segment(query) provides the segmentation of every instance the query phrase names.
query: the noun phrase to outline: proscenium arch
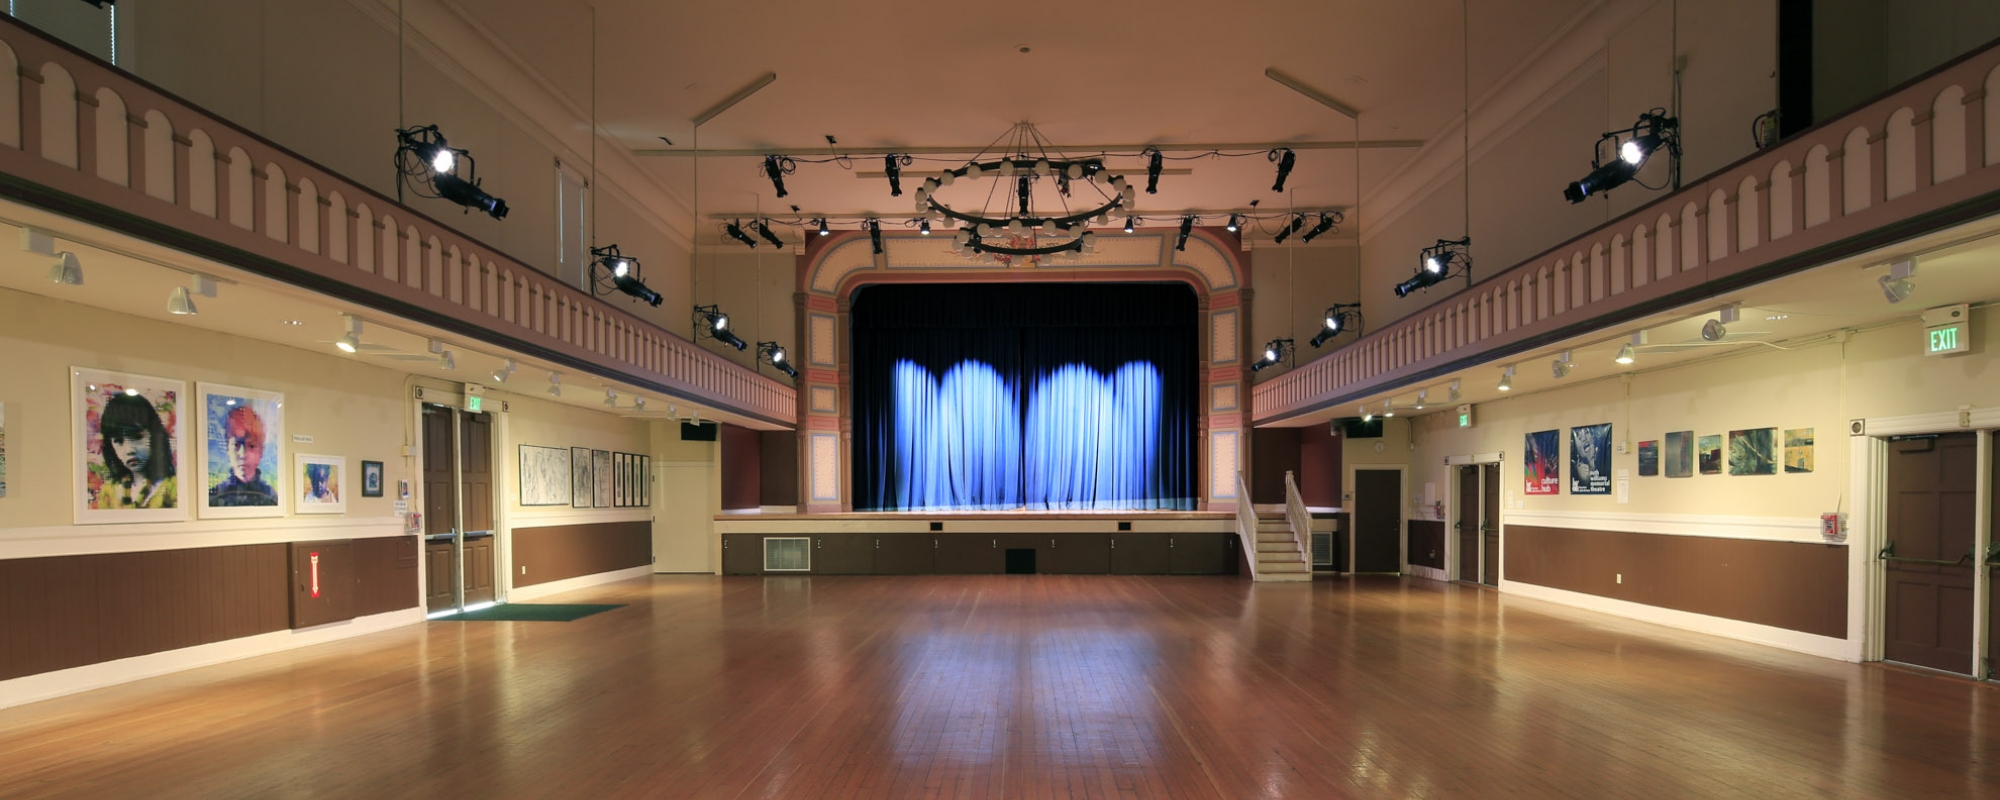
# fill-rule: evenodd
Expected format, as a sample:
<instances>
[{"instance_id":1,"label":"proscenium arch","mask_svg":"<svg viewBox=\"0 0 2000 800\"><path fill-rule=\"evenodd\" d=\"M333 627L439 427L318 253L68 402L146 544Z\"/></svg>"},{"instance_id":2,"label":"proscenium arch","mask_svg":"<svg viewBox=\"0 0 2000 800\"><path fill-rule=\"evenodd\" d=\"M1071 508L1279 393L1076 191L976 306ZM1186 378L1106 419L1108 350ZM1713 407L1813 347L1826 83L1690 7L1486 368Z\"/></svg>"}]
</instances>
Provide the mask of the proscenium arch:
<instances>
[{"instance_id":1,"label":"proscenium arch","mask_svg":"<svg viewBox=\"0 0 2000 800\"><path fill-rule=\"evenodd\" d=\"M884 235L885 255L873 255L867 233L858 231L841 232L825 237L812 237L799 261L797 287L800 292L832 298L851 298L856 289L869 283L949 282L1074 281L1085 275L1092 282L1156 282L1167 280L1188 283L1202 299L1246 288L1247 264L1233 235L1210 228L1196 228L1190 234L1187 251L1171 249L1174 231L1165 228L1130 235L1134 238L1157 238L1163 241L1162 255L1157 266L1066 264L1059 261L1031 269L982 265L898 268L888 261L886 244L893 239L919 240L919 235ZM1211 253L1221 261L1221 270L1212 276L1193 263L1201 252ZM1100 253L1127 234L1100 232Z\"/></svg>"}]
</instances>

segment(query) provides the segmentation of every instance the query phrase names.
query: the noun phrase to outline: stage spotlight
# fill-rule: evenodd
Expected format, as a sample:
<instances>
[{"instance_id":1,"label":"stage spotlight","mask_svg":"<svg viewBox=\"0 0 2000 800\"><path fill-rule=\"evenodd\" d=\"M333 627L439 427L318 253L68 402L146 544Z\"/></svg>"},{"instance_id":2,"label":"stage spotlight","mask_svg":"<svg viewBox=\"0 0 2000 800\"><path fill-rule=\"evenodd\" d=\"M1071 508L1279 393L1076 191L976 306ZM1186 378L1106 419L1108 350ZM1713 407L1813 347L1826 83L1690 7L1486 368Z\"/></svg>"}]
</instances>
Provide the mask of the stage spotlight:
<instances>
[{"instance_id":1,"label":"stage spotlight","mask_svg":"<svg viewBox=\"0 0 2000 800\"><path fill-rule=\"evenodd\" d=\"M817 222L817 234L822 237L830 235L827 222L824 218L820 218Z\"/></svg>"},{"instance_id":2,"label":"stage spotlight","mask_svg":"<svg viewBox=\"0 0 2000 800\"><path fill-rule=\"evenodd\" d=\"M642 396L638 396L634 395L633 407L635 411L642 412L645 410L646 404L646 398Z\"/></svg>"},{"instance_id":3,"label":"stage spotlight","mask_svg":"<svg viewBox=\"0 0 2000 800\"><path fill-rule=\"evenodd\" d=\"M451 149L436 125L396 130L399 142L395 162L399 174L419 189L419 195L445 199L470 210L478 210L497 219L504 219L508 212L506 202L484 191L474 173L475 164L468 151ZM468 177L461 177L457 174L462 166Z\"/></svg>"},{"instance_id":4,"label":"stage spotlight","mask_svg":"<svg viewBox=\"0 0 2000 800\"><path fill-rule=\"evenodd\" d=\"M1435 285L1455 274L1469 277L1469 246L1470 236L1457 240L1438 240L1434 246L1420 252L1420 268L1412 277L1395 285L1394 292L1399 297L1405 297L1412 292Z\"/></svg>"},{"instance_id":5,"label":"stage spotlight","mask_svg":"<svg viewBox=\"0 0 2000 800\"><path fill-rule=\"evenodd\" d=\"M879 220L870 218L867 222L873 254L879 255L884 253Z\"/></svg>"},{"instance_id":6,"label":"stage spotlight","mask_svg":"<svg viewBox=\"0 0 2000 800\"><path fill-rule=\"evenodd\" d=\"M351 315L343 315L344 334L334 342L335 346L342 351L350 354L358 352L361 342L360 336L363 329L363 321Z\"/></svg>"},{"instance_id":7,"label":"stage spotlight","mask_svg":"<svg viewBox=\"0 0 2000 800\"><path fill-rule=\"evenodd\" d=\"M1499 391L1506 392L1512 390L1511 379L1515 373L1515 366L1510 364L1504 367L1502 377L1497 387Z\"/></svg>"},{"instance_id":8,"label":"stage spotlight","mask_svg":"<svg viewBox=\"0 0 2000 800\"><path fill-rule=\"evenodd\" d=\"M1295 165L1295 152L1288 148L1272 149L1267 154L1267 160L1278 163L1276 180L1272 188L1272 192L1283 192L1287 180Z\"/></svg>"},{"instance_id":9,"label":"stage spotlight","mask_svg":"<svg viewBox=\"0 0 2000 800\"><path fill-rule=\"evenodd\" d=\"M753 249L757 247L757 242L746 234L740 225L740 220L730 222L725 224L725 231L727 235Z\"/></svg>"},{"instance_id":10,"label":"stage spotlight","mask_svg":"<svg viewBox=\"0 0 2000 800\"><path fill-rule=\"evenodd\" d=\"M639 276L640 266L638 260L621 255L615 243L602 248L592 248L591 287L593 297L603 290L603 282L608 281L614 289L657 308L663 300L661 295L647 286ZM594 271L599 268L603 269L609 278L599 277Z\"/></svg>"},{"instance_id":11,"label":"stage spotlight","mask_svg":"<svg viewBox=\"0 0 2000 800\"><path fill-rule=\"evenodd\" d=\"M1326 309L1323 328L1309 343L1317 349L1328 340L1348 330L1359 327L1361 319L1360 303L1350 303L1348 304L1336 304Z\"/></svg>"},{"instance_id":12,"label":"stage spotlight","mask_svg":"<svg viewBox=\"0 0 2000 800\"><path fill-rule=\"evenodd\" d=\"M928 219L920 220L919 233L926 236L930 235L932 232L930 223Z\"/></svg>"},{"instance_id":13,"label":"stage spotlight","mask_svg":"<svg viewBox=\"0 0 2000 800\"><path fill-rule=\"evenodd\" d=\"M1290 222L1282 226L1274 238L1274 243L1282 244L1287 238L1298 231L1304 226L1305 214L1296 214Z\"/></svg>"},{"instance_id":14,"label":"stage spotlight","mask_svg":"<svg viewBox=\"0 0 2000 800\"><path fill-rule=\"evenodd\" d=\"M1632 128L1604 133L1594 148L1591 172L1581 179L1570 183L1564 190L1564 198L1573 204L1582 202L1590 196L1604 192L1633 180L1648 159L1657 152L1665 150L1672 159L1680 156L1677 119L1666 116L1664 109L1654 109L1641 115ZM1607 161L1605 149L1608 142L1613 148Z\"/></svg>"},{"instance_id":15,"label":"stage spotlight","mask_svg":"<svg viewBox=\"0 0 2000 800\"><path fill-rule=\"evenodd\" d=\"M1552 376L1557 379L1565 378L1570 372L1573 365L1572 360L1572 351L1566 350L1558 354L1551 364Z\"/></svg>"},{"instance_id":16,"label":"stage spotlight","mask_svg":"<svg viewBox=\"0 0 2000 800\"><path fill-rule=\"evenodd\" d=\"M1318 222L1302 236L1301 243L1309 243L1314 239L1332 229L1335 220L1331 214L1324 212L1320 214Z\"/></svg>"},{"instance_id":17,"label":"stage spotlight","mask_svg":"<svg viewBox=\"0 0 2000 800\"><path fill-rule=\"evenodd\" d=\"M1268 341L1261 359L1251 365L1251 370L1255 372L1287 361L1292 355L1294 351L1294 340L1287 338L1279 338Z\"/></svg>"},{"instance_id":18,"label":"stage spotlight","mask_svg":"<svg viewBox=\"0 0 2000 800\"><path fill-rule=\"evenodd\" d=\"M747 347L746 342L729 330L730 326L730 317L721 311L717 305L694 306L696 338L710 338L741 351Z\"/></svg>"},{"instance_id":19,"label":"stage spotlight","mask_svg":"<svg viewBox=\"0 0 2000 800\"><path fill-rule=\"evenodd\" d=\"M775 247L782 248L785 246L785 242L772 231L768 225L767 221L761 219L756 222L756 230L760 237L767 241Z\"/></svg>"},{"instance_id":20,"label":"stage spotlight","mask_svg":"<svg viewBox=\"0 0 2000 800\"><path fill-rule=\"evenodd\" d=\"M562 391L561 377L560 373L551 372L548 379L549 385L546 392L549 396L558 398L561 397Z\"/></svg>"},{"instance_id":21,"label":"stage spotlight","mask_svg":"<svg viewBox=\"0 0 2000 800\"><path fill-rule=\"evenodd\" d=\"M1135 218L1128 216L1123 227L1123 233L1133 233L1135 228Z\"/></svg>"},{"instance_id":22,"label":"stage spotlight","mask_svg":"<svg viewBox=\"0 0 2000 800\"><path fill-rule=\"evenodd\" d=\"M900 183L900 167L910 161L909 157L895 154L887 154L884 158L884 168L891 190L891 197L902 197L902 191Z\"/></svg>"},{"instance_id":23,"label":"stage spotlight","mask_svg":"<svg viewBox=\"0 0 2000 800\"><path fill-rule=\"evenodd\" d=\"M439 196L469 209L482 211L497 220L507 217L509 209L504 200L493 196L482 190L477 183L467 181L450 174L439 174L433 180Z\"/></svg>"},{"instance_id":24,"label":"stage spotlight","mask_svg":"<svg viewBox=\"0 0 2000 800\"><path fill-rule=\"evenodd\" d=\"M1913 277L1917 269L1914 260L1907 259L1890 264L1890 273L1877 279L1887 303L1896 304L1907 298L1914 290Z\"/></svg>"},{"instance_id":25,"label":"stage spotlight","mask_svg":"<svg viewBox=\"0 0 2000 800\"><path fill-rule=\"evenodd\" d=\"M497 383L505 383L516 370L516 362L510 358L504 359L501 367L495 369L490 375L493 381Z\"/></svg>"},{"instance_id":26,"label":"stage spotlight","mask_svg":"<svg viewBox=\"0 0 2000 800\"><path fill-rule=\"evenodd\" d=\"M1190 215L1182 218L1177 237L1175 248L1178 251L1184 251L1193 226L1197 217Z\"/></svg>"},{"instance_id":27,"label":"stage spotlight","mask_svg":"<svg viewBox=\"0 0 2000 800\"><path fill-rule=\"evenodd\" d=\"M796 168L795 162L791 158L774 155L767 155L763 167L766 177L772 182L777 198L786 198L788 194L783 180L784 176L792 173Z\"/></svg>"},{"instance_id":28,"label":"stage spotlight","mask_svg":"<svg viewBox=\"0 0 2000 800\"><path fill-rule=\"evenodd\" d=\"M1240 228L1240 216L1236 214L1231 214L1224 228L1230 232L1237 232Z\"/></svg>"},{"instance_id":29,"label":"stage spotlight","mask_svg":"<svg viewBox=\"0 0 2000 800\"><path fill-rule=\"evenodd\" d=\"M1147 185L1145 191L1149 194L1156 194L1158 181L1163 168L1163 154L1156 148L1148 148L1142 151L1142 155L1149 155L1147 170Z\"/></svg>"},{"instance_id":30,"label":"stage spotlight","mask_svg":"<svg viewBox=\"0 0 2000 800\"><path fill-rule=\"evenodd\" d=\"M757 342L758 350L758 356L761 363L769 364L790 377L797 378L797 371L788 358L785 349L775 341Z\"/></svg>"}]
</instances>

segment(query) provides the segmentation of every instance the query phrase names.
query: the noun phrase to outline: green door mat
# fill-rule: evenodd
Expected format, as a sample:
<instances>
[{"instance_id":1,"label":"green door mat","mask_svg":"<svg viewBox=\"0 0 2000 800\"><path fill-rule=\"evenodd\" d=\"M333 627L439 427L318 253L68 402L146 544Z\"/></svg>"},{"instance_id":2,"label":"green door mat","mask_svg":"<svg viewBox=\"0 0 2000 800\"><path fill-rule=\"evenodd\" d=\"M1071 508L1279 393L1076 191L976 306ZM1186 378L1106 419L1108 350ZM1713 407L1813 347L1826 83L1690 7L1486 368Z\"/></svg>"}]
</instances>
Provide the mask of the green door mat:
<instances>
[{"instance_id":1,"label":"green door mat","mask_svg":"<svg viewBox=\"0 0 2000 800\"><path fill-rule=\"evenodd\" d=\"M434 621L549 621L568 622L602 612L621 607L622 604L609 605L595 604L542 604L508 603L439 618Z\"/></svg>"}]
</instances>

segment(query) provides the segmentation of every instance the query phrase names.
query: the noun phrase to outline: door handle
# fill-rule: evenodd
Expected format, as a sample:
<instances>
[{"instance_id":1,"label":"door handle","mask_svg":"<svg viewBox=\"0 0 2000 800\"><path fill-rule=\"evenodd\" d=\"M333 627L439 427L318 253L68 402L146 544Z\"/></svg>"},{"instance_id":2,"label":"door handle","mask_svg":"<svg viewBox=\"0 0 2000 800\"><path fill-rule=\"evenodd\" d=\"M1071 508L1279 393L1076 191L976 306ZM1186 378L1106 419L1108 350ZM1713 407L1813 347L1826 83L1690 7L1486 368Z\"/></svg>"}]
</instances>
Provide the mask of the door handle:
<instances>
[{"instance_id":1,"label":"door handle","mask_svg":"<svg viewBox=\"0 0 2000 800\"><path fill-rule=\"evenodd\" d=\"M1878 559L1886 559L1894 557L1895 553L1895 542L1892 540L1887 543L1885 547L1879 551L1877 555Z\"/></svg>"},{"instance_id":2,"label":"door handle","mask_svg":"<svg viewBox=\"0 0 2000 800\"><path fill-rule=\"evenodd\" d=\"M1115 549L1115 538L1110 539L1110 549Z\"/></svg>"},{"instance_id":3,"label":"door handle","mask_svg":"<svg viewBox=\"0 0 2000 800\"><path fill-rule=\"evenodd\" d=\"M823 547L823 539L815 538L815 549L819 549Z\"/></svg>"},{"instance_id":4,"label":"door handle","mask_svg":"<svg viewBox=\"0 0 2000 800\"><path fill-rule=\"evenodd\" d=\"M992 540L991 549L997 549L997 539Z\"/></svg>"},{"instance_id":5,"label":"door handle","mask_svg":"<svg viewBox=\"0 0 2000 800\"><path fill-rule=\"evenodd\" d=\"M1052 538L1051 541L1051 549L1055 549L1057 546L1057 541Z\"/></svg>"}]
</instances>

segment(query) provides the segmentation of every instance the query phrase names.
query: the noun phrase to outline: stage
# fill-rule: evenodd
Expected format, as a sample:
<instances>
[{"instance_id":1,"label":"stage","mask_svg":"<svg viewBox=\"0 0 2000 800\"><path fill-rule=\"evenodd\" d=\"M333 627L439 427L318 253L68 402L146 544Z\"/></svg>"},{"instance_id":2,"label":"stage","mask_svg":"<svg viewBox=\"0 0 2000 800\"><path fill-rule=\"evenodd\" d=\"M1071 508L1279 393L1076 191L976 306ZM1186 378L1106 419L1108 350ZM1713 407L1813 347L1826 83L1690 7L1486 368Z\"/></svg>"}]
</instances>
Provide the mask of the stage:
<instances>
[{"instance_id":1,"label":"stage","mask_svg":"<svg viewBox=\"0 0 2000 800\"><path fill-rule=\"evenodd\" d=\"M1233 512L1034 512L1024 510L1004 512L927 511L826 513L730 513L713 517L721 545L722 572L733 575L832 574L995 574L1016 572L1074 574L1239 574L1242 548Z\"/></svg>"}]
</instances>

